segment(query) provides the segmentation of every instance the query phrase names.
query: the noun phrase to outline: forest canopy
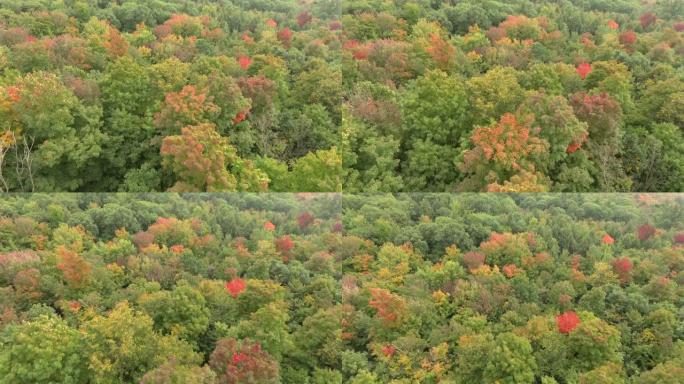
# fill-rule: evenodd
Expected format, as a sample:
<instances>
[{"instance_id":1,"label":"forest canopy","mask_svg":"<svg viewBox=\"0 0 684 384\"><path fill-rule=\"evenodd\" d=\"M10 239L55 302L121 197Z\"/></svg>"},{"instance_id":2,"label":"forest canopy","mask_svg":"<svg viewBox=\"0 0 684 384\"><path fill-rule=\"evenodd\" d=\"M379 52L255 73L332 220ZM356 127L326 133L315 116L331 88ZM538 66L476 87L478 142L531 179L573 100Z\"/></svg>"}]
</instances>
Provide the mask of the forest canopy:
<instances>
[{"instance_id":1,"label":"forest canopy","mask_svg":"<svg viewBox=\"0 0 684 384\"><path fill-rule=\"evenodd\" d=\"M301 3L290 0L271 1L217 0L126 0L122 1L50 0L21 1L1 0L0 5L0 191L118 191L137 192L160 191L341 191L341 158L338 151L341 96L339 3L332 0Z\"/></svg>"},{"instance_id":2,"label":"forest canopy","mask_svg":"<svg viewBox=\"0 0 684 384\"><path fill-rule=\"evenodd\" d=\"M0 198L0 383L274 383L293 384L518 383L573 384L579 383L680 384L684 369L684 199L683 195L414 194L384 195L289 194L58 194L8 195Z\"/></svg>"},{"instance_id":3,"label":"forest canopy","mask_svg":"<svg viewBox=\"0 0 684 384\"><path fill-rule=\"evenodd\" d=\"M364 192L611 192L678 192L684 190L684 1L588 0L579 1L483 0L432 1L328 0L143 0L102 1L88 0L0 0L0 190L17 192L88 191L149 192L153 191Z\"/></svg>"},{"instance_id":4,"label":"forest canopy","mask_svg":"<svg viewBox=\"0 0 684 384\"><path fill-rule=\"evenodd\" d=\"M677 0L641 1L637 0L547 1L514 0L400 1L343 0L342 65L344 92L342 144L346 192L390 191L485 191L496 192L683 191L684 183L684 2Z\"/></svg>"}]
</instances>

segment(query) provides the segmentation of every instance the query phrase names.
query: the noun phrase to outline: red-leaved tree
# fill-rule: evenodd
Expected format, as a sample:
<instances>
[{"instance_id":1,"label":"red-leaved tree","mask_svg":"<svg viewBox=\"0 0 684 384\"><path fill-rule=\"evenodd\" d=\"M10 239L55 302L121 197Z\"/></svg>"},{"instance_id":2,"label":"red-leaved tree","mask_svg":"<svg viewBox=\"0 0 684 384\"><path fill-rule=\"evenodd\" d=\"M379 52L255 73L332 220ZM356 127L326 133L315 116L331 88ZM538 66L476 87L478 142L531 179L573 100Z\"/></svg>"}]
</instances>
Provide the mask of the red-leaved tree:
<instances>
[{"instance_id":1,"label":"red-leaved tree","mask_svg":"<svg viewBox=\"0 0 684 384\"><path fill-rule=\"evenodd\" d=\"M315 219L315 217L309 212L302 212L297 218L298 224L301 230L305 229L310 225L312 224Z\"/></svg>"},{"instance_id":2,"label":"red-leaved tree","mask_svg":"<svg viewBox=\"0 0 684 384\"><path fill-rule=\"evenodd\" d=\"M620 33L619 38L620 43L627 46L630 46L635 43L637 39L637 34L633 31L632 32L631 30Z\"/></svg>"},{"instance_id":3,"label":"red-leaved tree","mask_svg":"<svg viewBox=\"0 0 684 384\"><path fill-rule=\"evenodd\" d=\"M241 292L245 290L247 285L245 281L238 277L233 278L233 279L226 283L226 288L227 290L233 298L237 298L237 297Z\"/></svg>"},{"instance_id":4,"label":"red-leaved tree","mask_svg":"<svg viewBox=\"0 0 684 384\"><path fill-rule=\"evenodd\" d=\"M637 233L637 237L642 241L646 241L652 237L656 232L656 230L652 225L648 224L645 224L638 228Z\"/></svg>"},{"instance_id":5,"label":"red-leaved tree","mask_svg":"<svg viewBox=\"0 0 684 384\"><path fill-rule=\"evenodd\" d=\"M261 348L260 344L246 339L240 341L232 339L221 339L216 343L216 347L210 356L209 365L218 377L218 383L223 384L273 384L279 382L279 369L277 361L269 354Z\"/></svg>"},{"instance_id":6,"label":"red-leaved tree","mask_svg":"<svg viewBox=\"0 0 684 384\"><path fill-rule=\"evenodd\" d=\"M467 267L471 270L476 269L483 265L485 260L485 256L483 253L472 251L463 254L463 261Z\"/></svg>"},{"instance_id":7,"label":"red-leaved tree","mask_svg":"<svg viewBox=\"0 0 684 384\"><path fill-rule=\"evenodd\" d=\"M677 244L684 244L684 233L676 233L674 237L674 243Z\"/></svg>"},{"instance_id":8,"label":"red-leaved tree","mask_svg":"<svg viewBox=\"0 0 684 384\"><path fill-rule=\"evenodd\" d=\"M399 325L406 308L406 303L402 297L391 293L389 290L380 288L370 288L371 298L369 301L369 305L377 311L377 315L380 319L383 325L387 327L393 327Z\"/></svg>"},{"instance_id":9,"label":"red-leaved tree","mask_svg":"<svg viewBox=\"0 0 684 384\"><path fill-rule=\"evenodd\" d=\"M275 226L271 221L265 221L263 225L264 230L270 232L274 231L276 227Z\"/></svg>"},{"instance_id":10,"label":"red-leaved tree","mask_svg":"<svg viewBox=\"0 0 684 384\"><path fill-rule=\"evenodd\" d=\"M642 28L646 29L648 28L655 23L657 19L655 14L651 12L647 12L640 16L639 20L642 27Z\"/></svg>"},{"instance_id":11,"label":"red-leaved tree","mask_svg":"<svg viewBox=\"0 0 684 384\"><path fill-rule=\"evenodd\" d=\"M602 243L607 245L611 245L614 244L614 240L609 234L605 234L602 239Z\"/></svg>"},{"instance_id":12,"label":"red-leaved tree","mask_svg":"<svg viewBox=\"0 0 684 384\"><path fill-rule=\"evenodd\" d=\"M560 315L556 316L556 321L559 332L565 334L569 333L579 325L580 320L576 313L572 311L568 311Z\"/></svg>"},{"instance_id":13,"label":"red-leaved tree","mask_svg":"<svg viewBox=\"0 0 684 384\"><path fill-rule=\"evenodd\" d=\"M91 272L91 264L88 262L75 252L70 250L63 246L59 246L57 250L58 261L57 268L62 271L64 278L70 287L75 288L81 288L89 281Z\"/></svg>"},{"instance_id":14,"label":"red-leaved tree","mask_svg":"<svg viewBox=\"0 0 684 384\"><path fill-rule=\"evenodd\" d=\"M289 44L293 35L293 33L288 27L282 29L277 32L277 36L278 40L282 42L285 46L289 46Z\"/></svg>"},{"instance_id":15,"label":"red-leaved tree","mask_svg":"<svg viewBox=\"0 0 684 384\"><path fill-rule=\"evenodd\" d=\"M592 70L592 68L590 64L585 62L578 65L576 69L577 72L582 79L585 79L587 76Z\"/></svg>"},{"instance_id":16,"label":"red-leaved tree","mask_svg":"<svg viewBox=\"0 0 684 384\"><path fill-rule=\"evenodd\" d=\"M297 15L297 25L301 27L311 22L312 18L311 14L309 12L305 11Z\"/></svg>"},{"instance_id":17,"label":"red-leaved tree","mask_svg":"<svg viewBox=\"0 0 684 384\"><path fill-rule=\"evenodd\" d=\"M629 282L631 278L631 271L633 267L631 260L627 257L623 257L612 260L611 262L614 272L618 275L620 282L624 284Z\"/></svg>"},{"instance_id":18,"label":"red-leaved tree","mask_svg":"<svg viewBox=\"0 0 684 384\"><path fill-rule=\"evenodd\" d=\"M279 237L275 241L276 250L282 254L287 254L294 247L294 243L289 235Z\"/></svg>"}]
</instances>

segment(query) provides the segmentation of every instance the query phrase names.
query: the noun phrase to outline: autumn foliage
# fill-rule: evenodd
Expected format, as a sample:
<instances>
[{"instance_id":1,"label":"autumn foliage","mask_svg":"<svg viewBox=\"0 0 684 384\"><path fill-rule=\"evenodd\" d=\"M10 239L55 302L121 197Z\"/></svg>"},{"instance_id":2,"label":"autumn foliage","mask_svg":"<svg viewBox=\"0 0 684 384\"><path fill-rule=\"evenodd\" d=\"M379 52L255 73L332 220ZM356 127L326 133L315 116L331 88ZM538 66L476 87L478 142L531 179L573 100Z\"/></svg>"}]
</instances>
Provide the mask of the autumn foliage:
<instances>
[{"instance_id":1,"label":"autumn foliage","mask_svg":"<svg viewBox=\"0 0 684 384\"><path fill-rule=\"evenodd\" d=\"M678 233L674 236L674 240L675 244L684 244L684 233Z\"/></svg>"},{"instance_id":2,"label":"autumn foliage","mask_svg":"<svg viewBox=\"0 0 684 384\"><path fill-rule=\"evenodd\" d=\"M677 240L684 226L677 218L683 201L673 194L362 194L167 194L67 194L48 199L42 194L6 196L0 204L5 215L0 221L0 380L33 383L37 373L58 382L105 382L112 377L127 377L126 382L146 383L253 384L336 383L375 384L400 380L409 383L497 383L516 376L522 384L578 377L578 383L622 379L641 384L642 377L663 373L659 367L679 365L677 319L684 254ZM634 223L650 223L658 237L643 243L636 238ZM299 230L299 216L307 211L317 224ZM337 223L344 223L344 231L331 231Z\"/></svg>"},{"instance_id":3,"label":"autumn foliage","mask_svg":"<svg viewBox=\"0 0 684 384\"><path fill-rule=\"evenodd\" d=\"M277 32L277 36L278 40L279 40L285 44L289 44L291 39L292 39L293 33L288 27L282 29Z\"/></svg>"},{"instance_id":4,"label":"autumn foliage","mask_svg":"<svg viewBox=\"0 0 684 384\"><path fill-rule=\"evenodd\" d=\"M312 18L311 14L309 12L305 11L297 15L297 24L300 28L307 24L311 22Z\"/></svg>"},{"instance_id":5,"label":"autumn foliage","mask_svg":"<svg viewBox=\"0 0 684 384\"><path fill-rule=\"evenodd\" d=\"M385 289L379 288L370 288L371 299L369 301L369 306L375 309L378 317L384 326L389 327L394 327L399 325L406 308L406 303L401 297L396 295Z\"/></svg>"},{"instance_id":6,"label":"autumn foliage","mask_svg":"<svg viewBox=\"0 0 684 384\"><path fill-rule=\"evenodd\" d=\"M568 311L556 316L556 321L557 327L559 332L566 334L571 332L580 324L580 320L576 313L572 311Z\"/></svg>"},{"instance_id":7,"label":"autumn foliage","mask_svg":"<svg viewBox=\"0 0 684 384\"><path fill-rule=\"evenodd\" d=\"M588 124L589 132L589 141L600 143L610 142L614 139L619 127L622 111L620 104L611 96L607 93L591 94L587 94L582 92L576 94L571 97L570 101L578 118Z\"/></svg>"},{"instance_id":8,"label":"autumn foliage","mask_svg":"<svg viewBox=\"0 0 684 384\"><path fill-rule=\"evenodd\" d=\"M279 372L278 364L267 352L263 350L258 342L253 342L247 339L239 341L235 339L222 339L217 342L216 347L209 359L209 364L218 375L218 379L217 383L224 384L273 384L278 382Z\"/></svg>"},{"instance_id":9,"label":"autumn foliage","mask_svg":"<svg viewBox=\"0 0 684 384\"><path fill-rule=\"evenodd\" d=\"M337 151L339 144L341 72L337 62L341 36L328 28L342 25L339 13L323 11L289 0L277 6L271 2L252 10L248 4L235 4L226 12L210 10L190 0L160 0L156 2L124 5L119 2L83 2L74 7L63 3L25 8L0 6L10 21L0 24L0 145L0 192L103 191L142 192L165 191L259 191L341 190L341 172L326 164L299 166L317 174L309 177L312 187L304 186L292 169L306 155L326 157L325 151ZM182 166L169 164L167 148L188 127L196 127L212 123L220 139L230 140L240 161L227 166L237 182L204 164L198 168L211 174L208 181L182 180L187 173L176 173ZM197 167L198 159L178 159L185 169ZM193 142L187 152L199 151ZM6 79L5 69L15 75ZM246 13L249 20L238 21Z\"/></svg>"},{"instance_id":10,"label":"autumn foliage","mask_svg":"<svg viewBox=\"0 0 684 384\"><path fill-rule=\"evenodd\" d=\"M277 251L283 254L287 254L294 247L294 243L291 238L289 234L284 236L280 237L275 240L275 243Z\"/></svg>"},{"instance_id":11,"label":"autumn foliage","mask_svg":"<svg viewBox=\"0 0 684 384\"><path fill-rule=\"evenodd\" d=\"M432 34L430 37L430 41L428 46L426 49L429 54L438 67L447 70L454 64L454 56L456 51L454 47L437 34Z\"/></svg>"},{"instance_id":12,"label":"autumn foliage","mask_svg":"<svg viewBox=\"0 0 684 384\"><path fill-rule=\"evenodd\" d=\"M620 33L619 38L620 43L624 45L629 45L627 46L634 44L637 40L637 36L635 32L633 31L627 31Z\"/></svg>"},{"instance_id":13,"label":"autumn foliage","mask_svg":"<svg viewBox=\"0 0 684 384\"><path fill-rule=\"evenodd\" d=\"M58 263L57 268L62 271L64 278L70 287L78 289L83 287L87 284L91 277L91 264L75 252L63 246L59 246L57 250Z\"/></svg>"},{"instance_id":14,"label":"autumn foliage","mask_svg":"<svg viewBox=\"0 0 684 384\"><path fill-rule=\"evenodd\" d=\"M609 234L605 234L602 239L602 243L607 245L611 245L614 244L614 240L615 241Z\"/></svg>"},{"instance_id":15,"label":"autumn foliage","mask_svg":"<svg viewBox=\"0 0 684 384\"><path fill-rule=\"evenodd\" d=\"M310 212L302 212L297 218L298 224L300 229L305 229L314 222L315 218Z\"/></svg>"},{"instance_id":16,"label":"autumn foliage","mask_svg":"<svg viewBox=\"0 0 684 384\"><path fill-rule=\"evenodd\" d=\"M633 267L631 260L627 257L622 257L610 261L614 271L618 276L621 282L622 283L626 283L630 281L631 277L630 273Z\"/></svg>"},{"instance_id":17,"label":"autumn foliage","mask_svg":"<svg viewBox=\"0 0 684 384\"><path fill-rule=\"evenodd\" d=\"M504 181L508 181L514 176L520 176L515 180L526 181L533 180L533 184L525 188L537 190L540 183L534 175L535 169L532 159L535 155L543 154L548 148L548 143L532 134L529 122L519 122L515 115L508 113L502 116L499 122L490 126L476 128L470 139L475 147L463 154L463 162L459 166L462 171L466 172L475 170L476 174L472 176L473 181L483 178L490 181L490 185L497 185Z\"/></svg>"},{"instance_id":18,"label":"autumn foliage","mask_svg":"<svg viewBox=\"0 0 684 384\"><path fill-rule=\"evenodd\" d=\"M585 62L586 63L581 63L577 66L576 70L580 77L584 80L587 76L592 70L592 68L590 64Z\"/></svg>"},{"instance_id":19,"label":"autumn foliage","mask_svg":"<svg viewBox=\"0 0 684 384\"><path fill-rule=\"evenodd\" d=\"M164 103L161 110L155 117L155 124L167 134L176 133L180 132L182 127L205 121L218 111L219 107L210 101L205 90L199 90L194 86L184 86L179 92L172 92L165 95Z\"/></svg>"},{"instance_id":20,"label":"autumn foliage","mask_svg":"<svg viewBox=\"0 0 684 384\"><path fill-rule=\"evenodd\" d=\"M656 230L652 225L648 224L644 224L637 229L637 235L638 239L642 241L646 241L650 239L656 232Z\"/></svg>"},{"instance_id":21,"label":"autumn foliage","mask_svg":"<svg viewBox=\"0 0 684 384\"><path fill-rule=\"evenodd\" d=\"M485 255L482 253L474 251L464 253L463 260L466 266L471 270L477 269L484 264L485 259Z\"/></svg>"},{"instance_id":22,"label":"autumn foliage","mask_svg":"<svg viewBox=\"0 0 684 384\"><path fill-rule=\"evenodd\" d=\"M248 69L252 62L249 56L241 56L238 58L238 62L241 68L244 70Z\"/></svg>"},{"instance_id":23,"label":"autumn foliage","mask_svg":"<svg viewBox=\"0 0 684 384\"><path fill-rule=\"evenodd\" d=\"M655 14L651 12L646 12L639 17L639 21L641 25L644 29L648 28L655 23L657 19Z\"/></svg>"},{"instance_id":24,"label":"autumn foliage","mask_svg":"<svg viewBox=\"0 0 684 384\"><path fill-rule=\"evenodd\" d=\"M396 348L390 344L382 346L381 350L384 355L389 358L390 357L391 357L395 354L396 350Z\"/></svg>"},{"instance_id":25,"label":"autumn foliage","mask_svg":"<svg viewBox=\"0 0 684 384\"><path fill-rule=\"evenodd\" d=\"M226 283L226 288L230 294L233 298L237 298L240 293L245 290L247 285L246 282L238 277L235 277Z\"/></svg>"},{"instance_id":26,"label":"autumn foliage","mask_svg":"<svg viewBox=\"0 0 684 384\"><path fill-rule=\"evenodd\" d=\"M161 152L163 159L163 166L174 173L180 179L172 189L178 191L229 191L255 189L267 190L269 180L260 171L253 168L251 162L238 158L234 147L228 143L228 139L219 135L213 124L204 123L196 126L186 126L181 129L181 135L167 137L162 141ZM237 172L231 173L229 168Z\"/></svg>"}]
</instances>

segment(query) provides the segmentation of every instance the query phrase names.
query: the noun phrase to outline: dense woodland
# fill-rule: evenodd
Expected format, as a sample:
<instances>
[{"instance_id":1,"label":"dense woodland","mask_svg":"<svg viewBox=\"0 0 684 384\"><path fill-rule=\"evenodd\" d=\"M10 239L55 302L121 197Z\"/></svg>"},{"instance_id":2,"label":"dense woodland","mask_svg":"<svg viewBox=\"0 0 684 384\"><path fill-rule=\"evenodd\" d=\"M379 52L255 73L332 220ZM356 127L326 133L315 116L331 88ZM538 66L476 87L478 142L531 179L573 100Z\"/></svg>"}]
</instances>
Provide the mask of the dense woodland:
<instances>
[{"instance_id":1,"label":"dense woodland","mask_svg":"<svg viewBox=\"0 0 684 384\"><path fill-rule=\"evenodd\" d=\"M684 2L680 0L484 0L416 1L347 0L342 2L342 64L344 91L342 142L346 191L568 191L684 191Z\"/></svg>"},{"instance_id":2,"label":"dense woodland","mask_svg":"<svg viewBox=\"0 0 684 384\"><path fill-rule=\"evenodd\" d=\"M683 191L684 182L684 4L681 0L581 0L577 1L485 0L307 0L120 0L0 0L0 189L4 191L347 191L351 192L486 191L515 192L528 191Z\"/></svg>"},{"instance_id":3,"label":"dense woodland","mask_svg":"<svg viewBox=\"0 0 684 384\"><path fill-rule=\"evenodd\" d=\"M295 2L291 0L0 0L0 191L204 191L341 191L342 160L336 146L339 141L341 91L339 3L333 0Z\"/></svg>"},{"instance_id":4,"label":"dense woodland","mask_svg":"<svg viewBox=\"0 0 684 384\"><path fill-rule=\"evenodd\" d=\"M415 194L351 196L298 194L88 194L48 195L7 195L0 199L0 383L164 383L407 384L411 383L678 384L684 375L684 196L678 195Z\"/></svg>"}]
</instances>

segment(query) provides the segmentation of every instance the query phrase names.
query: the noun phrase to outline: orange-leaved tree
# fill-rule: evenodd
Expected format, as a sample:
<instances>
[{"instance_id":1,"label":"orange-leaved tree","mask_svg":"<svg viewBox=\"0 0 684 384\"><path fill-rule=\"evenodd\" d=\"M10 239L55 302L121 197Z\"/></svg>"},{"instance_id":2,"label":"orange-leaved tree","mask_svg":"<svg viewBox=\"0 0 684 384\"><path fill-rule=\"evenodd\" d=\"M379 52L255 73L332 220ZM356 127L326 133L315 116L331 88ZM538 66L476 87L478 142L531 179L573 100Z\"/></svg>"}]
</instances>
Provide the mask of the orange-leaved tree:
<instances>
[{"instance_id":1,"label":"orange-leaved tree","mask_svg":"<svg viewBox=\"0 0 684 384\"><path fill-rule=\"evenodd\" d=\"M211 123L204 123L194 126L187 126L181 129L181 135L169 136L163 139L161 147L164 168L172 172L177 180L171 191L264 191L268 189L268 179L266 175L252 165L249 160L241 159L226 137L222 137Z\"/></svg>"}]
</instances>

